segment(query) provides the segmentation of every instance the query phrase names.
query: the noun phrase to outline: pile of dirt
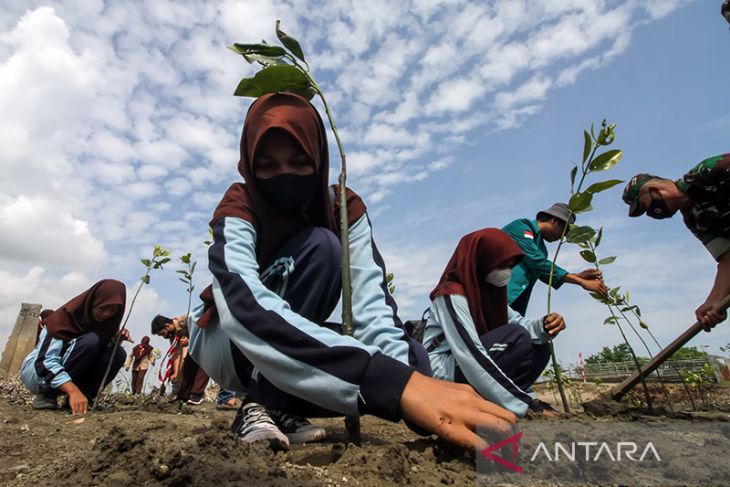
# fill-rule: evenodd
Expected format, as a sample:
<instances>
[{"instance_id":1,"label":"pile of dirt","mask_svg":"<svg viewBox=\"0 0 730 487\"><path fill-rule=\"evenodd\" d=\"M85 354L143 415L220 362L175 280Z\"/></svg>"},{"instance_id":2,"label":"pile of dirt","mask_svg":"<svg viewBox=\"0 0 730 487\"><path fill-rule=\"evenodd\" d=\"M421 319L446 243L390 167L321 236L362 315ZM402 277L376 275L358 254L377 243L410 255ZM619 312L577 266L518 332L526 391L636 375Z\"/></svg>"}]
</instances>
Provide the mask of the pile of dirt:
<instances>
[{"instance_id":1,"label":"pile of dirt","mask_svg":"<svg viewBox=\"0 0 730 487\"><path fill-rule=\"evenodd\" d=\"M20 406L33 404L34 395L30 393L20 381L19 379L12 378L0 377L0 397L3 397L8 403Z\"/></svg>"},{"instance_id":2,"label":"pile of dirt","mask_svg":"<svg viewBox=\"0 0 730 487\"><path fill-rule=\"evenodd\" d=\"M228 423L223 418L219 418L210 425L197 428L189 436L178 430L178 441L170 441L168 435L157 434L161 430L174 431L178 429L174 423L163 422L142 432L120 426L113 426L95 442L88 456L71 465L65 477L69 484L94 484L145 485L157 483L161 485L188 485L211 486L245 481L257 485L276 485L278 480L287 478L287 474L274 459L275 454L264 445L244 445L228 431Z\"/></svg>"},{"instance_id":3,"label":"pile of dirt","mask_svg":"<svg viewBox=\"0 0 730 487\"><path fill-rule=\"evenodd\" d=\"M730 415L722 412L678 412L662 416L650 416L633 410L623 414L616 405L604 404L607 415L576 413L548 418L543 416L520 422L519 455L506 448L498 454L525 470L520 474L499 467L482 452L472 453L445 444L432 437L420 437L401 423L392 423L368 416L362 418L362 445L349 444L342 418L313 419L314 423L324 426L328 435L325 442L293 446L289 452L273 452L265 445L246 445L228 431L235 411L219 411L211 401L198 406L183 405L153 396L139 398L109 397L110 408L76 417L62 411L34 411L28 404L32 398L17 384L0 383L5 392L0 398L0 484L4 486L47 485L194 485L198 486L243 485L360 486L404 485L430 486L483 484L558 485L626 484L631 485L725 485L726 457L706 453L730 450ZM662 462L650 455L643 461L612 461L625 442L635 443L640 452L652 441ZM570 452L573 447L578 453L572 461L563 452L557 462L557 442ZM591 443L590 459L582 450ZM596 450L604 442L607 450Z\"/></svg>"}]
</instances>

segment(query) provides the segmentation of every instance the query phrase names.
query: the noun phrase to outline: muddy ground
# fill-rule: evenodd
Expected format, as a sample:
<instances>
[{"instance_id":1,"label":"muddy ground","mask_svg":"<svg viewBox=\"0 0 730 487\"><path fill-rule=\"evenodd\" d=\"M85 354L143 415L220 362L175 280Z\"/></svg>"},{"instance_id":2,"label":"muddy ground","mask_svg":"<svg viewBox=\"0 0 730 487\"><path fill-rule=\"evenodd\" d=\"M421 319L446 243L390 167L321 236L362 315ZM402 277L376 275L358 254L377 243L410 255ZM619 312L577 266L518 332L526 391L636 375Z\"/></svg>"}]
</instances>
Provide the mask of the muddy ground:
<instances>
[{"instance_id":1,"label":"muddy ground","mask_svg":"<svg viewBox=\"0 0 730 487\"><path fill-rule=\"evenodd\" d=\"M42 485L193 485L197 486L222 485L380 486L389 485L730 485L729 453L730 449L730 414L722 407L704 412L670 412L654 417L626 407L611 411L619 414L596 417L583 413L525 420L520 423L521 440L515 457L510 444L500 452L504 458L524 471L518 473L479 454L475 455L444 445L432 437L419 437L404 426L365 416L362 422L363 446L348 444L341 417L315 421L328 429L328 439L323 443L293 446L290 451L274 453L265 447L244 445L228 431L234 412L217 410L211 402L196 407L149 400L135 402L116 397L108 411L86 414L82 420L63 412L33 411L29 404L31 399L16 382L0 380L0 484L9 486ZM658 455L648 452L642 460L613 459L618 441L638 444L637 458L651 441ZM569 444L590 439L597 444L586 453L581 445L571 461ZM559 442L567 453L557 459L553 446ZM605 450L597 452L601 442L608 443Z\"/></svg>"}]
</instances>

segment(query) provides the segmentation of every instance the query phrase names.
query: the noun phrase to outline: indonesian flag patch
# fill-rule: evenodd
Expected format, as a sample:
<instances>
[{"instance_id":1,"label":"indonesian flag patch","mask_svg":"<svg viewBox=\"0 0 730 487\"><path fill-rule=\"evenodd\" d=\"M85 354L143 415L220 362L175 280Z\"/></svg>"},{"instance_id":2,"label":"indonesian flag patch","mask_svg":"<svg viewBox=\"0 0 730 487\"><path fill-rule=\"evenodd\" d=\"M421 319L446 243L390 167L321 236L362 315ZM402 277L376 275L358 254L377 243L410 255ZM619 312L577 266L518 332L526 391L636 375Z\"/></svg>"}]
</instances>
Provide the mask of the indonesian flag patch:
<instances>
[{"instance_id":1,"label":"indonesian flag patch","mask_svg":"<svg viewBox=\"0 0 730 487\"><path fill-rule=\"evenodd\" d=\"M534 240L534 236L532 232L525 230L524 233L523 237L526 238L530 238L528 239Z\"/></svg>"}]
</instances>

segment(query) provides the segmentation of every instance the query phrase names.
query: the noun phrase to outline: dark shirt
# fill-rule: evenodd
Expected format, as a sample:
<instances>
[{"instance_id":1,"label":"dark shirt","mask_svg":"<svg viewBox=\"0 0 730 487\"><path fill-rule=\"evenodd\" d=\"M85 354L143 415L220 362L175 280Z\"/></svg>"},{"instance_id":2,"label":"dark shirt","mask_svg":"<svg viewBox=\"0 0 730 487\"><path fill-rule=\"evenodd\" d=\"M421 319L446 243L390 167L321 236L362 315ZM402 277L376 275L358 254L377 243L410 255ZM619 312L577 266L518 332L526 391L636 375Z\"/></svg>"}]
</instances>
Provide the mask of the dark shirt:
<instances>
[{"instance_id":1,"label":"dark shirt","mask_svg":"<svg viewBox=\"0 0 730 487\"><path fill-rule=\"evenodd\" d=\"M703 160L676 182L677 186L692 200L692 206L681 210L685 224L692 233L701 241L716 260L730 250L730 153Z\"/></svg>"}]
</instances>

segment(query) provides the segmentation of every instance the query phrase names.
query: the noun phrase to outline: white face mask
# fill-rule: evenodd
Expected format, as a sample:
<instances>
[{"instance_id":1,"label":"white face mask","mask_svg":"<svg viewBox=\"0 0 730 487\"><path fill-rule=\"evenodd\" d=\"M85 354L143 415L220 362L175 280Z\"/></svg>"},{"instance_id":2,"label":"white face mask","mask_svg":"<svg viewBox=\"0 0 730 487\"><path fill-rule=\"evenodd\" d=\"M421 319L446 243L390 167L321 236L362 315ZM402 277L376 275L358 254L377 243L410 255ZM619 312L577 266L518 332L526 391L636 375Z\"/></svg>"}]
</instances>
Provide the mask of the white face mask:
<instances>
[{"instance_id":1,"label":"white face mask","mask_svg":"<svg viewBox=\"0 0 730 487\"><path fill-rule=\"evenodd\" d=\"M487 283L496 287L503 287L507 285L510 280L511 276L512 268L507 268L505 269L495 269L488 273L485 279Z\"/></svg>"}]
</instances>

